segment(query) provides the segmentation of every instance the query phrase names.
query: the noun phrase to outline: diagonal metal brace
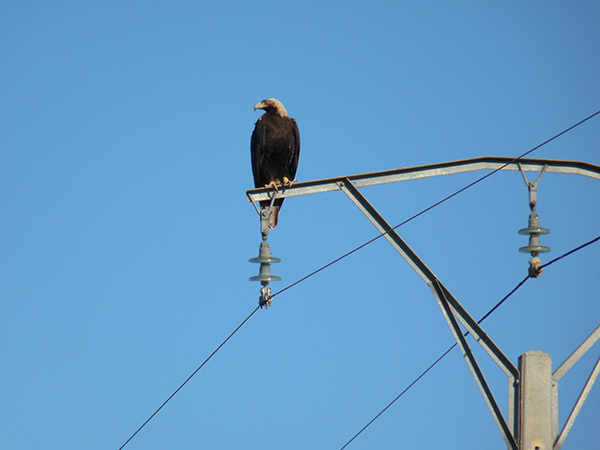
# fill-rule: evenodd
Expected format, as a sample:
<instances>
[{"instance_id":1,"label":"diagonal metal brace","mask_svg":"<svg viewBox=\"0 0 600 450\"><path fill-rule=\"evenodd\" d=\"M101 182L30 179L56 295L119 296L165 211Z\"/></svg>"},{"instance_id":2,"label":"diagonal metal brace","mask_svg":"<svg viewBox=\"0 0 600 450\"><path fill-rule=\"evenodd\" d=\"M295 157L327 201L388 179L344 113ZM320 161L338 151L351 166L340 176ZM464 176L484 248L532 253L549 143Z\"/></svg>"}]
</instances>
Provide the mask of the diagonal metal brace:
<instances>
[{"instance_id":1,"label":"diagonal metal brace","mask_svg":"<svg viewBox=\"0 0 600 450\"><path fill-rule=\"evenodd\" d=\"M547 165L544 165L536 181L529 181L526 176L521 164L522 163L517 163L517 164L529 191L529 205L532 212L536 212L537 202L537 198L538 186L544 173L548 167Z\"/></svg>"},{"instance_id":2,"label":"diagonal metal brace","mask_svg":"<svg viewBox=\"0 0 600 450\"><path fill-rule=\"evenodd\" d=\"M417 273L431 288L458 343L489 408L509 448L516 450L517 446L512 431L515 427L511 419L511 427L508 426L474 357L456 320L456 315L461 322L505 373L509 378L509 386L513 385L515 379L519 380L519 371L487 335L480 326L467 312L425 264L359 191L350 180L345 179L337 182L338 186L356 205L386 238Z\"/></svg>"},{"instance_id":3,"label":"diagonal metal brace","mask_svg":"<svg viewBox=\"0 0 600 450\"><path fill-rule=\"evenodd\" d=\"M507 445L510 449L517 450L518 446L511 430L507 424L486 380L478 365L476 360L456 319L445 293L445 288L436 280L434 287L437 294L436 297L444 315L459 346L467 364L473 375L478 386Z\"/></svg>"},{"instance_id":4,"label":"diagonal metal brace","mask_svg":"<svg viewBox=\"0 0 600 450\"><path fill-rule=\"evenodd\" d=\"M438 283L448 299L454 312L462 323L506 374L518 379L519 374L518 370L487 335L478 323L473 319L435 275L408 245L348 179L337 184L360 209L425 282L429 285L436 297L439 296L433 283Z\"/></svg>"},{"instance_id":5,"label":"diagonal metal brace","mask_svg":"<svg viewBox=\"0 0 600 450\"><path fill-rule=\"evenodd\" d=\"M598 326L570 356L565 361L553 374L553 378L555 381L559 381L579 360L600 338L600 326Z\"/></svg>"},{"instance_id":6,"label":"diagonal metal brace","mask_svg":"<svg viewBox=\"0 0 600 450\"><path fill-rule=\"evenodd\" d=\"M440 289L454 314L468 331L482 346L490 356L505 373L506 375L515 379L519 379L519 371L514 365L503 353L489 337L481 327L468 313L464 308L440 281L436 279Z\"/></svg>"},{"instance_id":7,"label":"diagonal metal brace","mask_svg":"<svg viewBox=\"0 0 600 450\"><path fill-rule=\"evenodd\" d=\"M350 180L346 179L338 182L338 186L355 204L367 217L401 255L425 282L431 286L432 281L437 278L426 265L400 237L385 220L379 213L357 189Z\"/></svg>"},{"instance_id":8,"label":"diagonal metal brace","mask_svg":"<svg viewBox=\"0 0 600 450\"><path fill-rule=\"evenodd\" d=\"M575 421L597 378L600 373L600 357L599 357L589 377L568 418L562 431L556 440L554 446L554 450L560 450Z\"/></svg>"},{"instance_id":9,"label":"diagonal metal brace","mask_svg":"<svg viewBox=\"0 0 600 450\"><path fill-rule=\"evenodd\" d=\"M574 406L562 430L556 439L553 448L555 450L560 450L574 423L596 380L600 373L600 357L599 357ZM591 334L555 372L552 377L556 387L559 381L600 338L600 325Z\"/></svg>"}]
</instances>

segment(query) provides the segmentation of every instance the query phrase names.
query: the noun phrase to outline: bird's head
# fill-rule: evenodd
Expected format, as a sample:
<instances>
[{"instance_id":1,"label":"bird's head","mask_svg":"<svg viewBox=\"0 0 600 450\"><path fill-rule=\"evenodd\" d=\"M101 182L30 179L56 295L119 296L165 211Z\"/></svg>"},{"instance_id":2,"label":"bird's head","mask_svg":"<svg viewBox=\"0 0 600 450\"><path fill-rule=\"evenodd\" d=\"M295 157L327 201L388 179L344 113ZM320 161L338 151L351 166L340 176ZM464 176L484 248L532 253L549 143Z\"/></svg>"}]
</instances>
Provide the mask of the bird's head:
<instances>
[{"instance_id":1,"label":"bird's head","mask_svg":"<svg viewBox=\"0 0 600 450\"><path fill-rule=\"evenodd\" d=\"M276 113L282 117L287 117L288 115L286 110L280 101L273 98L268 98L258 103L254 106L254 110L262 109L268 112Z\"/></svg>"}]
</instances>

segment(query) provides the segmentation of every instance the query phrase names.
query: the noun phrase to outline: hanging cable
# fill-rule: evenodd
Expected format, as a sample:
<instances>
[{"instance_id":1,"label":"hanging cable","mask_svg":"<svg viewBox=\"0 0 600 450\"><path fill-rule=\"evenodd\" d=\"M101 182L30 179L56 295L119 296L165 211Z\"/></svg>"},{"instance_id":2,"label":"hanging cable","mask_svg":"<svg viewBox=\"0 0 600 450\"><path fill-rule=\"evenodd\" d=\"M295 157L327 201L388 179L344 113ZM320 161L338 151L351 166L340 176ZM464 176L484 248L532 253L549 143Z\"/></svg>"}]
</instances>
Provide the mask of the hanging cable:
<instances>
[{"instance_id":1,"label":"hanging cable","mask_svg":"<svg viewBox=\"0 0 600 450\"><path fill-rule=\"evenodd\" d=\"M597 237L566 253L556 258L555 258L547 263L542 265L543 268L547 267L565 257L582 249L587 246L600 240L600 236Z\"/></svg>"},{"instance_id":2,"label":"hanging cable","mask_svg":"<svg viewBox=\"0 0 600 450\"><path fill-rule=\"evenodd\" d=\"M464 187L426 208L397 225L390 230L395 230L454 197L496 173L507 166L516 162L538 149L570 131L596 116L600 114L599 110L543 142L517 157L490 172ZM327 264L312 272L302 278L278 291L270 296L271 299L302 282L368 245L386 235L390 231L386 231L350 251Z\"/></svg>"},{"instance_id":3,"label":"hanging cable","mask_svg":"<svg viewBox=\"0 0 600 450\"><path fill-rule=\"evenodd\" d=\"M163 403L125 442L118 450L122 450L146 425L153 418L158 414L158 413L191 379L225 344L257 311L261 307L257 306L247 318L243 320L237 328L214 350L204 361Z\"/></svg>"},{"instance_id":4,"label":"hanging cable","mask_svg":"<svg viewBox=\"0 0 600 450\"><path fill-rule=\"evenodd\" d=\"M345 444L339 450L343 450L374 422L410 389L449 353L458 345L455 343L450 347L441 355L410 384L395 398L389 403L372 419ZM476 323L480 324L487 318L523 285L531 277L528 275L520 282ZM600 240L600 236L599 236L569 251L545 264L543 267L547 267L552 264ZM465 337L469 335L468 331L464 333Z\"/></svg>"},{"instance_id":5,"label":"hanging cable","mask_svg":"<svg viewBox=\"0 0 600 450\"><path fill-rule=\"evenodd\" d=\"M345 449L348 445L364 431L388 409L408 391L452 350L458 345L455 343L450 347L441 355L410 384L395 398L357 433L339 450ZM528 275L487 313L476 323L480 324L483 321L513 294L530 278ZM464 333L465 337L469 335L468 331Z\"/></svg>"},{"instance_id":6,"label":"hanging cable","mask_svg":"<svg viewBox=\"0 0 600 450\"><path fill-rule=\"evenodd\" d=\"M411 388L438 363L453 349L458 345L455 343L449 348L434 362L424 371L410 384L393 400L381 411L370 421L343 446L340 450L343 450L374 422Z\"/></svg>"},{"instance_id":7,"label":"hanging cable","mask_svg":"<svg viewBox=\"0 0 600 450\"><path fill-rule=\"evenodd\" d=\"M418 213L392 228L394 230L402 226L473 186L510 164L515 162L580 125L597 115L600 114L600 111L598 111L584 119L507 163L441 200ZM261 306L257 306L240 324L171 395L163 403L127 440L118 450L122 450L160 411L191 379L225 344L256 312ZM271 299L276 296L334 264L347 257L378 239L388 232L381 234L359 246L338 258L307 275L270 296ZM348 444L374 421L378 417L409 389L452 349L452 347L415 380L409 387L392 402L374 419L355 436L344 447ZM521 286L520 285L501 301L502 302ZM488 315L501 304L501 302L491 310ZM546 266L561 258L559 257L547 264ZM592 243L592 241L580 247L581 248ZM520 283L523 284L526 280ZM485 319L486 315L481 320Z\"/></svg>"}]
</instances>

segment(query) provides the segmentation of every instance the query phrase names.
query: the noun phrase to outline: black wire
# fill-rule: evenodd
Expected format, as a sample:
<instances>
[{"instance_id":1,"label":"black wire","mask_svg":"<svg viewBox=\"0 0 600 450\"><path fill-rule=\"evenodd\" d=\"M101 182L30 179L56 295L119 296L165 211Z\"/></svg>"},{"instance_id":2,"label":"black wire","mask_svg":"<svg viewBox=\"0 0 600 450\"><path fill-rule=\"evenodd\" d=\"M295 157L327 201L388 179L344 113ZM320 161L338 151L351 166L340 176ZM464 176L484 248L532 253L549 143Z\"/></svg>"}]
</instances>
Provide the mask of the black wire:
<instances>
[{"instance_id":1,"label":"black wire","mask_svg":"<svg viewBox=\"0 0 600 450\"><path fill-rule=\"evenodd\" d=\"M348 445L364 431L401 397L427 373L449 353L457 345L456 343L449 348L433 363L424 371L410 384L393 400L380 412L370 421L357 433L339 450L345 449Z\"/></svg>"},{"instance_id":2,"label":"black wire","mask_svg":"<svg viewBox=\"0 0 600 450\"><path fill-rule=\"evenodd\" d=\"M343 259L347 257L389 233L389 231L394 230L404 225L434 208L447 201L489 177L511 164L521 159L534 151L556 139L599 114L600 110L589 116L566 129L524 153L487 174L477 179L473 182L435 203L390 229L378 235L372 239L357 247L336 259L314 271L277 292L271 295L272 298L284 292Z\"/></svg>"},{"instance_id":3,"label":"black wire","mask_svg":"<svg viewBox=\"0 0 600 450\"><path fill-rule=\"evenodd\" d=\"M184 386L225 344L256 312L261 306L257 306L255 310L223 341L204 361L168 398L164 402L127 440L118 450L122 450L144 427Z\"/></svg>"},{"instance_id":4,"label":"black wire","mask_svg":"<svg viewBox=\"0 0 600 450\"><path fill-rule=\"evenodd\" d=\"M409 390L436 365L452 350L458 345L455 343L450 347L440 356L426 369L380 412L346 443L340 450L344 449L376 420ZM476 323L480 324L482 322L494 311L522 286L530 277L528 275L487 313ZM465 337L469 335L468 330L464 335Z\"/></svg>"},{"instance_id":5,"label":"black wire","mask_svg":"<svg viewBox=\"0 0 600 450\"><path fill-rule=\"evenodd\" d=\"M449 348L439 357L411 383L395 398L387 405L340 449L340 450L344 449L376 420L411 388L426 374L436 365L453 349L458 345L455 343ZM476 323L480 324L487 318L524 284L531 276L528 275L520 282ZM565 253L541 266L546 267L600 240L600 236L599 236ZM468 330L464 335L465 337L469 335Z\"/></svg>"},{"instance_id":6,"label":"black wire","mask_svg":"<svg viewBox=\"0 0 600 450\"><path fill-rule=\"evenodd\" d=\"M547 267L561 259L599 240L600 240L600 236L597 237L578 247L556 258L541 266L543 268Z\"/></svg>"},{"instance_id":7,"label":"black wire","mask_svg":"<svg viewBox=\"0 0 600 450\"><path fill-rule=\"evenodd\" d=\"M322 267L273 294L271 297L278 295L330 266L347 257L385 235L390 231L400 227L441 204L473 186L502 169L508 165L515 162L587 121L600 113L600 111L598 111L584 119L507 163L441 200L409 218L391 229L381 234L361 245ZM122 450L146 425L187 383L224 345L256 312L260 307L259 305L205 360L163 403L127 440L118 450ZM452 347L424 372L404 391L354 437L344 446L346 446L399 398L453 348ZM483 320L519 287L527 280L525 280L480 320ZM558 258L545 265L546 267L561 258ZM580 247L581 248L594 242L595 240Z\"/></svg>"}]
</instances>

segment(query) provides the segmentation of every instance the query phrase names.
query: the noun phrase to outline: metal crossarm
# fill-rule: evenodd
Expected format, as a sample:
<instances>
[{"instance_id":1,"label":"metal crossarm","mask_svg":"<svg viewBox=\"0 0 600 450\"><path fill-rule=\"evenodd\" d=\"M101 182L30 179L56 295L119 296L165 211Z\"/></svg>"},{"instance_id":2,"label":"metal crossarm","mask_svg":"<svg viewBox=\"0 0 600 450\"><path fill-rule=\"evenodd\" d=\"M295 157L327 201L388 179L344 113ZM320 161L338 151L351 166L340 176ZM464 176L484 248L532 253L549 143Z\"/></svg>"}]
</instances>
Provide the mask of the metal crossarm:
<instances>
[{"instance_id":1,"label":"metal crossarm","mask_svg":"<svg viewBox=\"0 0 600 450\"><path fill-rule=\"evenodd\" d=\"M577 174L600 180L600 167L586 162L536 159L486 156L476 158L446 162L348 176L295 183L290 187L285 187L276 191L271 188L258 188L247 191L248 202L255 202L263 200L270 200L272 195L279 198L335 191L339 190L338 183L346 179L350 180L354 186L359 187L445 175L461 173L479 170L504 170L521 171L532 171L539 172L546 166L545 173Z\"/></svg>"}]
</instances>

